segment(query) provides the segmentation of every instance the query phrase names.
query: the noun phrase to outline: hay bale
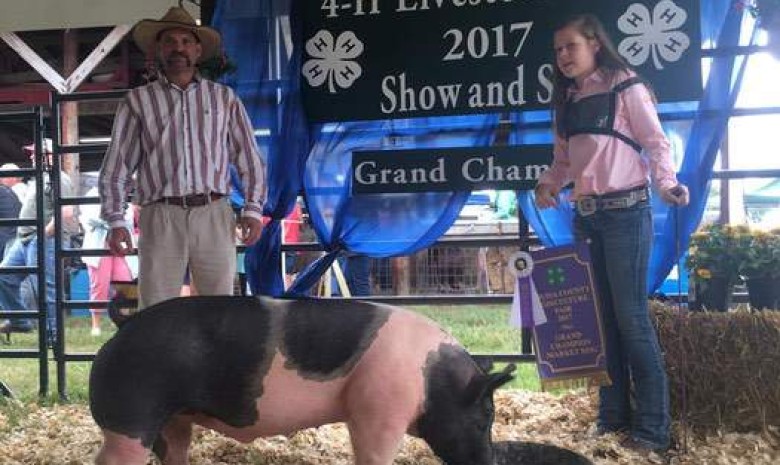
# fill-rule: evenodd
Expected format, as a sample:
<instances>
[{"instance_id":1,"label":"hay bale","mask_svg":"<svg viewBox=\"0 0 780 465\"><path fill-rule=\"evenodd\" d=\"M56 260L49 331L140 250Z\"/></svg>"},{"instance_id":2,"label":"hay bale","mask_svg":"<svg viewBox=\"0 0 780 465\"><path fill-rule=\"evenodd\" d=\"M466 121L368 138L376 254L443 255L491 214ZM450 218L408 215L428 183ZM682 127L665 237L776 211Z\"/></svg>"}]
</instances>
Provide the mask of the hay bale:
<instances>
[{"instance_id":1,"label":"hay bale","mask_svg":"<svg viewBox=\"0 0 780 465\"><path fill-rule=\"evenodd\" d=\"M780 312L773 311L759 312L740 311L724 313L690 312L655 303L653 309L669 376L673 417L697 431L710 432L718 431L775 433L780 430Z\"/></svg>"}]
</instances>

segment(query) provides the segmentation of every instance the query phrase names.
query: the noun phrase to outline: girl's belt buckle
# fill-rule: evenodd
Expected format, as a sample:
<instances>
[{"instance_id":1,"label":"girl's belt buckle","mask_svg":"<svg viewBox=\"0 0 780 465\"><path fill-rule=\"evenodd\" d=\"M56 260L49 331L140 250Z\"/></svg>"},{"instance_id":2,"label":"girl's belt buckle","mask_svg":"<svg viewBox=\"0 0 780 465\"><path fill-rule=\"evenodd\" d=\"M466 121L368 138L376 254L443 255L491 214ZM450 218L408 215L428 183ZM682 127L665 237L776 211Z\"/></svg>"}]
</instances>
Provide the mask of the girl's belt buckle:
<instances>
[{"instance_id":1,"label":"girl's belt buckle","mask_svg":"<svg viewBox=\"0 0 780 465\"><path fill-rule=\"evenodd\" d=\"M576 201L576 205L577 211L581 216L588 216L594 214L598 209L598 199L591 197L584 197Z\"/></svg>"}]
</instances>

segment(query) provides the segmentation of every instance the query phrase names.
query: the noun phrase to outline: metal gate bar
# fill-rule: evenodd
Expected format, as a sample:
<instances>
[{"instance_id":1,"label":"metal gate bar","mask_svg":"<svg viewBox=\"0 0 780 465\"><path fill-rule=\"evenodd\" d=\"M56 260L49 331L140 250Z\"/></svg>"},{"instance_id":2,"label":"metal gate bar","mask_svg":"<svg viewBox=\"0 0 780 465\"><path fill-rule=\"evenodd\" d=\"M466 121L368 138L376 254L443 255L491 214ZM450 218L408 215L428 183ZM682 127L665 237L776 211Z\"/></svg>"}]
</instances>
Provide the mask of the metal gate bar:
<instances>
[{"instance_id":1,"label":"metal gate bar","mask_svg":"<svg viewBox=\"0 0 780 465\"><path fill-rule=\"evenodd\" d=\"M38 323L38 348L34 350L0 350L0 358L37 358L39 367L39 396L44 397L48 394L49 382L47 344L47 321L46 316L47 308L45 270L45 240L40 240L45 227L43 220L44 168L42 149L43 135L43 120L41 108L37 107L33 110L28 112L0 113L0 125L7 123L31 123L35 149L34 158L35 168L1 171L0 177L22 177L30 175L34 175L36 190L36 220L0 219L0 226L34 226L39 237L37 244L37 261L36 266L12 267L0 268L0 274L35 274L38 282L37 311L22 311L18 309L0 309L0 319L9 318L36 318ZM13 396L11 389L0 379L0 395L7 396Z\"/></svg>"},{"instance_id":2,"label":"metal gate bar","mask_svg":"<svg viewBox=\"0 0 780 465\"><path fill-rule=\"evenodd\" d=\"M77 194L75 198L62 198L61 193L61 153L77 153L81 155L102 157L108 144L90 144L62 145L61 103L95 100L111 100L120 99L126 94L126 90L115 91L81 92L62 94L52 90L50 98L52 112L54 165L53 172L53 187L55 198L54 218L57 229L55 235L55 267L57 332L58 336L54 349L56 364L58 396L63 400L67 399L67 375L66 362L71 361L83 361L84 357L67 353L65 346L65 308L73 308L65 294L65 259L69 256L98 256L109 255L106 250L82 250L64 249L62 242L62 206L72 205L99 204L99 197L84 197ZM107 302L89 303L92 308L107 308ZM90 361L95 355L90 354Z\"/></svg>"}]
</instances>

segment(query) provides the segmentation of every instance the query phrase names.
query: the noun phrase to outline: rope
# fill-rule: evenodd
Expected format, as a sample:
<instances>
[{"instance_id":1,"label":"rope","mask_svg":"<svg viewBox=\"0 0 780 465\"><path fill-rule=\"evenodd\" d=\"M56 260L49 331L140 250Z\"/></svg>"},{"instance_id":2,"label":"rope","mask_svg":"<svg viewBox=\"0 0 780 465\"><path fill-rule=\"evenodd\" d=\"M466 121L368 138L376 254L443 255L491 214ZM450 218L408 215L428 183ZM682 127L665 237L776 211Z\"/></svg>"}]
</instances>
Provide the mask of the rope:
<instances>
[{"instance_id":1,"label":"rope","mask_svg":"<svg viewBox=\"0 0 780 465\"><path fill-rule=\"evenodd\" d=\"M678 292L677 301L677 316L679 324L678 333L679 352L681 357L680 364L680 380L681 384L680 401L680 406L681 440L680 449L682 453L687 453L687 385L685 379L687 372L687 361L684 344L683 327L682 282L681 284L683 269L681 265L681 250L679 214L679 206L676 205L672 207L675 235L675 252L677 259L678 280L677 281Z\"/></svg>"}]
</instances>

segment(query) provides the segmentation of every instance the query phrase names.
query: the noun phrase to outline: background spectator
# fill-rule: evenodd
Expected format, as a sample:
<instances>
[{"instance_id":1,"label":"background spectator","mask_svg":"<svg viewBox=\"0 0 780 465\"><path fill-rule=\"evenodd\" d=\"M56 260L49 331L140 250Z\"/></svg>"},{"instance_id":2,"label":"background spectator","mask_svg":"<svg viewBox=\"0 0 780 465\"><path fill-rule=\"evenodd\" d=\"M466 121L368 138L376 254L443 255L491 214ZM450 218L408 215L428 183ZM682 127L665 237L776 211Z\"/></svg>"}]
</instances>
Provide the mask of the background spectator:
<instances>
[{"instance_id":1,"label":"background spectator","mask_svg":"<svg viewBox=\"0 0 780 465\"><path fill-rule=\"evenodd\" d=\"M0 179L0 218L7 219L13 219L18 217L21 207L21 200L13 189L14 185L21 185L21 178L17 177L4 177ZM2 226L0 229L0 257L4 257L6 245L16 237L16 226ZM0 166L0 170L15 170L20 168L17 165L8 163Z\"/></svg>"},{"instance_id":2,"label":"background spectator","mask_svg":"<svg viewBox=\"0 0 780 465\"><path fill-rule=\"evenodd\" d=\"M23 201L26 195L27 185L22 177L10 177L8 178L3 178L2 184L9 186L14 192L18 198L20 202ZM14 170L18 170L21 168L19 166L13 163L7 163L0 166L0 170L6 170L10 171Z\"/></svg>"},{"instance_id":3,"label":"background spectator","mask_svg":"<svg viewBox=\"0 0 780 465\"><path fill-rule=\"evenodd\" d=\"M296 244L300 243L300 233L303 220L302 215L302 208L299 201L296 201L295 207L286 218L282 221L283 235L283 244ZM285 287L287 288L291 285L295 278L299 268L295 267L298 256L298 251L288 251L284 253L285 260L284 264L285 270Z\"/></svg>"},{"instance_id":4,"label":"background spectator","mask_svg":"<svg viewBox=\"0 0 780 465\"><path fill-rule=\"evenodd\" d=\"M0 267L19 266L37 266L37 245L41 235L45 241L45 272L47 307L47 341L52 347L56 339L55 310L55 296L54 275L55 271L54 248L55 225L54 220L54 193L51 184L50 170L53 145L51 139L44 139L43 147L44 157L44 191L41 196L43 200L44 228L43 234L34 226L20 226L17 230L17 237L6 252ZM34 309L30 301L35 301L34 297L38 292L38 279L34 276L27 276L20 274L1 274L0 279L0 307L5 310ZM30 182L19 215L20 219L34 219L37 215L37 197L35 182ZM69 245L70 238L78 229L78 224L75 218L73 206L65 206L61 208L63 243ZM33 330L33 321L16 319L3 323L0 327L0 332L6 333L15 332L28 332ZM64 197L73 197L75 191L69 176L64 171L60 173L60 194ZM29 145L24 147L34 161L34 145ZM23 280L28 287L30 295L24 298L22 288Z\"/></svg>"},{"instance_id":5,"label":"background spectator","mask_svg":"<svg viewBox=\"0 0 780 465\"><path fill-rule=\"evenodd\" d=\"M371 258L365 255L347 255L345 262L345 277L348 286L353 297L366 296L371 296L371 283L370 279L371 271Z\"/></svg>"},{"instance_id":6,"label":"background spectator","mask_svg":"<svg viewBox=\"0 0 780 465\"><path fill-rule=\"evenodd\" d=\"M90 301L96 301L109 300L111 296L109 295L112 281L130 282L137 276L137 256L110 256L83 256L82 261L86 264L89 277L89 285ZM106 240L109 229L108 224L100 218L100 204L82 205L79 219L84 233L83 249L98 249L106 247ZM101 334L100 322L101 316L105 309L99 308L91 308L91 335L96 336ZM125 217L128 224L134 225L134 213L132 208L128 208ZM85 194L89 197L98 195L98 187L94 187Z\"/></svg>"}]
</instances>

